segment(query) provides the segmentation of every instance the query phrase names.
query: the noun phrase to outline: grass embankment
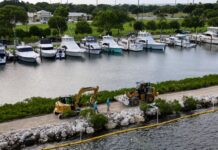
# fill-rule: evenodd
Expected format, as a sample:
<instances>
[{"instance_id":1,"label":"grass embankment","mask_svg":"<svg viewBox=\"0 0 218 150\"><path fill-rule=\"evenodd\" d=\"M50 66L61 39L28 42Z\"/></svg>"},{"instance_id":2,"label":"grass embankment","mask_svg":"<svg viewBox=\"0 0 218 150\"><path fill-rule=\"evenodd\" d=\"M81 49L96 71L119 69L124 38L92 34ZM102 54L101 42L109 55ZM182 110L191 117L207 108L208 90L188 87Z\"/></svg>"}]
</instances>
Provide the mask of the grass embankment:
<instances>
[{"instance_id":1,"label":"grass embankment","mask_svg":"<svg viewBox=\"0 0 218 150\"><path fill-rule=\"evenodd\" d=\"M39 115L48 114L53 112L54 106L56 99L43 98L39 97L34 97L36 98L31 98L26 100L22 102L19 102L15 104L7 104L0 106L0 122L1 122L27 117ZM175 92L189 90L202 88L211 86L218 85L218 75L207 75L207 76L191 78L175 81L167 81L153 84L156 88L159 93L162 94L171 92ZM102 91L98 93L98 97L97 98L99 103L105 103L108 97L112 99L116 96L134 90L134 88L124 88L126 89L122 89L111 91ZM86 105L86 103L89 99L90 95L84 95L82 98L81 103L82 105Z\"/></svg>"},{"instance_id":2,"label":"grass embankment","mask_svg":"<svg viewBox=\"0 0 218 150\"><path fill-rule=\"evenodd\" d=\"M134 31L134 30L133 26L134 22L128 22L124 24L123 28L124 29L119 31L119 34L117 29L112 29L113 36L118 37L127 35L129 33ZM64 33L66 34L74 37L76 40L80 40L84 37L91 34L75 34L76 23L68 23L68 30ZM162 30L159 29L155 30L146 30L149 32L153 35L162 34L175 34L175 29L165 29L161 31ZM17 25L16 29L23 29L24 31L28 31L31 26L38 26L38 27L43 29L48 28L48 24L35 24L31 25ZM91 35L98 37L98 36L102 34L97 31L97 27L94 26L90 23L92 30L93 31ZM197 28L197 32L203 32L207 30L207 26L201 28ZM181 29L186 30L188 30L192 32L195 32L195 29L193 28L189 28L181 27ZM149 20L144 20L143 22L146 24ZM177 21L181 22L180 23L180 24L182 23L182 19ZM158 21L160 20L156 19L156 23L158 23ZM169 22L172 20L168 19L166 20Z\"/></svg>"}]
</instances>

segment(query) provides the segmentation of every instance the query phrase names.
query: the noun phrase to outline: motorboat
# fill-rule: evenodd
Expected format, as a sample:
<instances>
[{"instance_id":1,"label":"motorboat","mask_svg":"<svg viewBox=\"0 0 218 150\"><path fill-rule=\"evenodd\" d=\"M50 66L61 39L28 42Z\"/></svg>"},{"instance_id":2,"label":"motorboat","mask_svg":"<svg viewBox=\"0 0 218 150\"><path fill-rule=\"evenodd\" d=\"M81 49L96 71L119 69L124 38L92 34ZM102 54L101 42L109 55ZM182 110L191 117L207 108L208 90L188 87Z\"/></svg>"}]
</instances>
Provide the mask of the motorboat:
<instances>
[{"instance_id":1,"label":"motorboat","mask_svg":"<svg viewBox=\"0 0 218 150\"><path fill-rule=\"evenodd\" d=\"M0 66L2 64L6 64L7 58L7 54L5 50L5 46L2 44L0 44Z\"/></svg>"},{"instance_id":2,"label":"motorboat","mask_svg":"<svg viewBox=\"0 0 218 150\"><path fill-rule=\"evenodd\" d=\"M170 45L177 46L185 48L191 48L196 47L196 44L190 42L190 39L188 35L186 34L178 34L174 36L172 36L170 37L165 39L166 44Z\"/></svg>"},{"instance_id":3,"label":"motorboat","mask_svg":"<svg viewBox=\"0 0 218 150\"><path fill-rule=\"evenodd\" d=\"M66 35L62 37L61 47L65 49L66 51L66 55L69 56L83 57L84 56L84 52L86 51L85 49L81 49L75 41L74 38L67 35Z\"/></svg>"},{"instance_id":4,"label":"motorboat","mask_svg":"<svg viewBox=\"0 0 218 150\"><path fill-rule=\"evenodd\" d=\"M199 34L193 34L192 36L192 40L195 41L203 43L216 44L218 44L218 27L208 27L207 31L203 33Z\"/></svg>"},{"instance_id":5,"label":"motorboat","mask_svg":"<svg viewBox=\"0 0 218 150\"><path fill-rule=\"evenodd\" d=\"M39 59L39 54L35 52L34 52L32 47L27 45L23 45L21 46L17 46L16 49L15 54L18 59L25 62L30 62L32 63L37 62L38 57Z\"/></svg>"},{"instance_id":6,"label":"motorboat","mask_svg":"<svg viewBox=\"0 0 218 150\"><path fill-rule=\"evenodd\" d=\"M107 36L103 36L102 39L102 41L100 41L100 45L103 50L108 52L117 53L122 53L122 47L118 45L115 41L112 36L108 35Z\"/></svg>"},{"instance_id":7,"label":"motorboat","mask_svg":"<svg viewBox=\"0 0 218 150\"><path fill-rule=\"evenodd\" d=\"M136 41L136 40L132 38L127 38L129 39L122 38L122 39L118 41L118 45L122 46L124 50L128 50L137 52L142 51L143 51L143 43L137 42Z\"/></svg>"},{"instance_id":8,"label":"motorboat","mask_svg":"<svg viewBox=\"0 0 218 150\"><path fill-rule=\"evenodd\" d=\"M100 54L102 50L98 42L97 41L96 37L90 36L88 36L83 39L82 40L80 44L80 47L85 49L87 53L92 54Z\"/></svg>"},{"instance_id":9,"label":"motorboat","mask_svg":"<svg viewBox=\"0 0 218 150\"><path fill-rule=\"evenodd\" d=\"M165 50L166 44L162 43L159 43L155 41L152 37L150 33L146 32L144 32L140 31L138 34L137 39L136 37L136 42L142 43L143 44L143 48L146 49L161 50Z\"/></svg>"},{"instance_id":10,"label":"motorboat","mask_svg":"<svg viewBox=\"0 0 218 150\"><path fill-rule=\"evenodd\" d=\"M47 39L43 39L40 41L39 48L41 49L39 49L41 57L50 58L55 58L57 53L57 49L54 49L53 45L51 41L52 40Z\"/></svg>"},{"instance_id":11,"label":"motorboat","mask_svg":"<svg viewBox=\"0 0 218 150\"><path fill-rule=\"evenodd\" d=\"M65 49L61 48L58 48L57 51L56 55L56 59L61 59L59 60L64 59L66 58Z\"/></svg>"}]
</instances>

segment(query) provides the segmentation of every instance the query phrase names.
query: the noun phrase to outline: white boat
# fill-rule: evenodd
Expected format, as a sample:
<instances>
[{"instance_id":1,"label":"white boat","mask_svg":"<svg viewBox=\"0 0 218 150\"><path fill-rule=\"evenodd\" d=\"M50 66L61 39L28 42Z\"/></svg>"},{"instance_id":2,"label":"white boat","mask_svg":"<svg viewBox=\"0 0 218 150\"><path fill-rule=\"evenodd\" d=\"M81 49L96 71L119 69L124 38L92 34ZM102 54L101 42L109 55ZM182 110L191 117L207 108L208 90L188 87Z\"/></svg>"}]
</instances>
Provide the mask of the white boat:
<instances>
[{"instance_id":1,"label":"white boat","mask_svg":"<svg viewBox=\"0 0 218 150\"><path fill-rule=\"evenodd\" d=\"M172 36L170 37L165 39L166 44L171 45L177 46L185 48L191 48L196 47L196 44L191 43L190 40L189 36L186 34L178 34L174 36Z\"/></svg>"},{"instance_id":2,"label":"white boat","mask_svg":"<svg viewBox=\"0 0 218 150\"><path fill-rule=\"evenodd\" d=\"M144 49L148 49L161 50L165 50L166 44L162 43L159 43L155 41L152 37L150 33L146 32L141 32L141 30L138 34L137 39L136 37L136 42L143 43L143 45Z\"/></svg>"},{"instance_id":3,"label":"white boat","mask_svg":"<svg viewBox=\"0 0 218 150\"><path fill-rule=\"evenodd\" d=\"M100 45L103 50L108 52L117 53L122 53L122 47L117 44L114 40L112 36L106 35L108 36L103 36L102 41L100 41Z\"/></svg>"},{"instance_id":4,"label":"white boat","mask_svg":"<svg viewBox=\"0 0 218 150\"><path fill-rule=\"evenodd\" d=\"M65 48L66 52L66 55L69 56L83 57L84 56L84 52L86 51L85 49L81 49L77 44L74 39L74 38L67 35L66 35L62 37L61 47Z\"/></svg>"},{"instance_id":5,"label":"white boat","mask_svg":"<svg viewBox=\"0 0 218 150\"><path fill-rule=\"evenodd\" d=\"M208 27L208 31L200 34L193 34L192 36L192 40L195 41L205 43L214 44L218 44L218 27Z\"/></svg>"},{"instance_id":6,"label":"white boat","mask_svg":"<svg viewBox=\"0 0 218 150\"><path fill-rule=\"evenodd\" d=\"M126 39L122 38L124 39L122 39L118 41L118 45L122 46L124 50L128 50L137 52L142 51L143 51L143 48L144 44L139 42L136 42L135 39L130 38Z\"/></svg>"},{"instance_id":7,"label":"white boat","mask_svg":"<svg viewBox=\"0 0 218 150\"><path fill-rule=\"evenodd\" d=\"M5 50L5 46L1 44L0 45L0 66L2 64L6 64L7 58L7 54Z\"/></svg>"},{"instance_id":8,"label":"white boat","mask_svg":"<svg viewBox=\"0 0 218 150\"><path fill-rule=\"evenodd\" d=\"M18 59L22 61L29 62L33 62L31 63L37 62L38 57L39 59L39 54L33 51L33 48L30 46L25 45L23 46L17 46L16 49L15 54Z\"/></svg>"},{"instance_id":9,"label":"white boat","mask_svg":"<svg viewBox=\"0 0 218 150\"><path fill-rule=\"evenodd\" d=\"M85 49L87 53L94 54L100 54L102 50L99 44L100 43L98 43L96 38L92 36L88 36L84 38L80 44L80 47Z\"/></svg>"},{"instance_id":10,"label":"white boat","mask_svg":"<svg viewBox=\"0 0 218 150\"><path fill-rule=\"evenodd\" d=\"M55 58L57 53L57 49L54 49L53 46L52 42L48 39L42 39L40 42L39 48L40 48L39 52L40 50L40 54L42 57L49 58Z\"/></svg>"},{"instance_id":11,"label":"white boat","mask_svg":"<svg viewBox=\"0 0 218 150\"><path fill-rule=\"evenodd\" d=\"M58 50L57 48L56 59L61 59L59 60L64 59L65 59L66 56L65 51L63 48L59 48Z\"/></svg>"}]
</instances>

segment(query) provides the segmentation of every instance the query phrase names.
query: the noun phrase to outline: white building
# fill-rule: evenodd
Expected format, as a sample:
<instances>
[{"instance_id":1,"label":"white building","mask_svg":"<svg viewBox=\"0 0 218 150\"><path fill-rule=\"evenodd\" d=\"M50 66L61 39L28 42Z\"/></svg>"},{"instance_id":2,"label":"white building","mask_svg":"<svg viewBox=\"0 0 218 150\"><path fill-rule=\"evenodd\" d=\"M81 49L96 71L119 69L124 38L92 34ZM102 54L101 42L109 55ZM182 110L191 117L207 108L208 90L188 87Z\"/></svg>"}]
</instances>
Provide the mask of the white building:
<instances>
[{"instance_id":1,"label":"white building","mask_svg":"<svg viewBox=\"0 0 218 150\"><path fill-rule=\"evenodd\" d=\"M68 18L70 22L84 20L86 21L91 19L91 15L85 14L87 13L73 12L69 12Z\"/></svg>"},{"instance_id":2,"label":"white building","mask_svg":"<svg viewBox=\"0 0 218 150\"><path fill-rule=\"evenodd\" d=\"M47 23L50 17L52 17L52 16L51 12L45 11L46 10L42 10L37 12L37 18L41 21L39 22L46 23Z\"/></svg>"}]
</instances>

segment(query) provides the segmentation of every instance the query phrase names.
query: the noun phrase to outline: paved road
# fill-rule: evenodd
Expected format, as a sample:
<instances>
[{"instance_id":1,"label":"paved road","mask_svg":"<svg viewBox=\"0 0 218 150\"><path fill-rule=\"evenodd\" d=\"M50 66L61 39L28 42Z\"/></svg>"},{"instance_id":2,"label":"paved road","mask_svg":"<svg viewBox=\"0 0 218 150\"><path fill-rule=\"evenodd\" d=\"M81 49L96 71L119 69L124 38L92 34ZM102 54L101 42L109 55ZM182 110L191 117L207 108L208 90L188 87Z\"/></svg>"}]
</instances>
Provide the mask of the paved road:
<instances>
[{"instance_id":1,"label":"paved road","mask_svg":"<svg viewBox=\"0 0 218 150\"><path fill-rule=\"evenodd\" d=\"M2 123L0 125L0 133L8 132L22 129L35 127L44 125L49 124L56 124L64 122L72 121L72 119L69 119L59 120L58 117L53 114L48 114L50 115L46 115L28 118L16 120L8 122ZM172 93L160 95L159 97L168 100L175 100L173 99L181 100L183 96L218 96L218 86L212 86L214 87L202 88L203 89L194 90L179 92ZM122 104L118 102L115 102L111 103L111 111L118 112L124 109L128 109L128 107L126 107ZM106 112L107 110L106 105L102 104L100 105L99 106L99 111L102 112Z\"/></svg>"}]
</instances>

